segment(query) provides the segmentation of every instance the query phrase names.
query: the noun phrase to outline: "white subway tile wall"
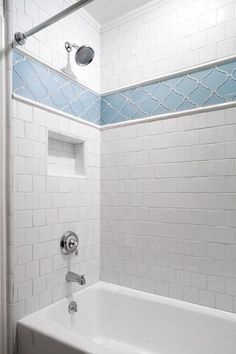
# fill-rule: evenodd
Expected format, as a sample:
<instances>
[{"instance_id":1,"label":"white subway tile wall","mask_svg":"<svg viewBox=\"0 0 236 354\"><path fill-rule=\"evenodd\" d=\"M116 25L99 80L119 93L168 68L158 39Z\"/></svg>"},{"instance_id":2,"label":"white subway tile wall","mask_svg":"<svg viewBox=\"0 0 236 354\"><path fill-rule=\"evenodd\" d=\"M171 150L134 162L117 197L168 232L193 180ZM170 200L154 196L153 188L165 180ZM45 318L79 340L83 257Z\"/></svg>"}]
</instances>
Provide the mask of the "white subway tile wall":
<instances>
[{"instance_id":1,"label":"white subway tile wall","mask_svg":"<svg viewBox=\"0 0 236 354\"><path fill-rule=\"evenodd\" d=\"M171 0L159 3L160 5L138 16L129 16L120 23L102 28L101 43L101 86L102 92L118 88L151 79L210 61L235 54L236 50L236 0Z\"/></svg>"},{"instance_id":2,"label":"white subway tile wall","mask_svg":"<svg viewBox=\"0 0 236 354\"><path fill-rule=\"evenodd\" d=\"M11 123L13 143L12 155L13 177L14 299L14 313L15 321L25 315L60 299L79 286L65 283L65 275L69 265L59 250L59 241L62 234L69 229L76 231L80 236L79 257L71 258L71 269L80 273L85 273L88 285L98 280L100 268L100 206L102 239L101 248L101 279L119 284L226 310L236 312L236 108L120 127L101 131L88 125L13 100L13 119ZM71 66L79 81L97 92L118 88L234 54L236 49L236 0L171 0L139 17L131 17L109 29L103 28L102 33L79 11L28 39L26 50L59 69ZM86 142L85 156L86 178L47 176L47 130L54 130L66 135L71 133ZM73 0L23 0L13 0L13 32L27 30L71 4ZM64 48L64 41L89 44L95 49L95 60L87 68L79 68L74 62L73 56L68 57ZM102 142L101 167L102 180L100 185L100 138Z\"/></svg>"},{"instance_id":3,"label":"white subway tile wall","mask_svg":"<svg viewBox=\"0 0 236 354\"><path fill-rule=\"evenodd\" d=\"M236 311L236 128L236 107L228 109L196 114L120 127L114 127L102 131L101 136L101 279L110 282L229 311Z\"/></svg>"},{"instance_id":4,"label":"white subway tile wall","mask_svg":"<svg viewBox=\"0 0 236 354\"><path fill-rule=\"evenodd\" d=\"M15 257L14 262L14 280L15 320L23 316L39 309L79 289L79 285L66 284L65 276L69 266L74 272L85 273L87 285L99 280L100 262L100 130L74 120L70 120L63 117L23 103L13 100L14 109L13 124L14 128L13 179L13 196L14 228L13 232ZM73 136L80 140L85 141L86 147L85 151L86 177L64 177L48 176L47 171L47 158L48 128L63 135L70 135L73 131ZM60 247L60 239L63 233L69 230L75 231L79 237L79 256L66 257L61 254ZM69 150L74 145L60 142L65 150Z\"/></svg>"},{"instance_id":5,"label":"white subway tile wall","mask_svg":"<svg viewBox=\"0 0 236 354\"><path fill-rule=\"evenodd\" d=\"M86 17L83 14L83 10L80 10L67 17L38 33L28 39L24 48L31 53L58 69L71 69L79 81L95 91L99 92L100 88L100 37L99 28L93 25L93 21L88 22ZM72 0L33 0L13 0L13 32L22 31L26 31L30 29L34 26L54 15L74 3ZM80 45L85 44L91 45L95 51L95 57L93 61L89 66L81 68L75 63L73 51L69 56L66 51L64 45L66 41Z\"/></svg>"}]
</instances>

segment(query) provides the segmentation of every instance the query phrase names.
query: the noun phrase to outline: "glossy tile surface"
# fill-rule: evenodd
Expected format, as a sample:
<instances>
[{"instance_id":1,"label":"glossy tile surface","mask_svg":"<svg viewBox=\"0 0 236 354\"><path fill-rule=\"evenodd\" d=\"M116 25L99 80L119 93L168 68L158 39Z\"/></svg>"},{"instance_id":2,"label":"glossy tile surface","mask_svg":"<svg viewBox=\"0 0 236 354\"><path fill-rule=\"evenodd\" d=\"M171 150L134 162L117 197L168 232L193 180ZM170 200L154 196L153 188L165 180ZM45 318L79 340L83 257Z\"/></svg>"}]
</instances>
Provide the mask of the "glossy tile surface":
<instances>
[{"instance_id":1,"label":"glossy tile surface","mask_svg":"<svg viewBox=\"0 0 236 354\"><path fill-rule=\"evenodd\" d=\"M13 53L13 89L14 93L29 99L59 110L90 122L93 123L100 124L100 96L89 89L71 80L48 67L15 51Z\"/></svg>"},{"instance_id":2,"label":"glossy tile surface","mask_svg":"<svg viewBox=\"0 0 236 354\"><path fill-rule=\"evenodd\" d=\"M126 90L103 96L101 104L101 123L104 125L135 119L142 118L169 113L224 103L236 100L236 61L189 73L165 80L150 84L146 84Z\"/></svg>"},{"instance_id":3,"label":"glossy tile surface","mask_svg":"<svg viewBox=\"0 0 236 354\"><path fill-rule=\"evenodd\" d=\"M232 61L205 69L194 71L164 80L155 82L151 84L147 84L101 96L62 75L48 67L26 56L15 51L13 54L13 87L14 93L45 105L59 110L90 122L100 125L112 124L125 121L170 113L183 111L196 108L220 104L236 100L236 61Z\"/></svg>"}]
</instances>

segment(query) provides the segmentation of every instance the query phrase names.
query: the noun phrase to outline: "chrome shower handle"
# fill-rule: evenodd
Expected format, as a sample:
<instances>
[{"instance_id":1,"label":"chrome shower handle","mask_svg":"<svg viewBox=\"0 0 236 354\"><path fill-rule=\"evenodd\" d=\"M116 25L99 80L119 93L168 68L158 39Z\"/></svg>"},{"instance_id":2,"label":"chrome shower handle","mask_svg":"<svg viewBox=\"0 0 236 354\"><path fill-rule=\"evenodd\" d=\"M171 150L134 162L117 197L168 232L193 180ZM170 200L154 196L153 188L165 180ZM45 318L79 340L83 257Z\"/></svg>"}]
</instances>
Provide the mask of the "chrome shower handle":
<instances>
[{"instance_id":1,"label":"chrome shower handle","mask_svg":"<svg viewBox=\"0 0 236 354\"><path fill-rule=\"evenodd\" d=\"M71 231L67 231L62 237L61 240L60 245L62 253L69 255L70 254L75 253L76 256L78 253L78 246L79 242L78 237L75 232Z\"/></svg>"}]
</instances>

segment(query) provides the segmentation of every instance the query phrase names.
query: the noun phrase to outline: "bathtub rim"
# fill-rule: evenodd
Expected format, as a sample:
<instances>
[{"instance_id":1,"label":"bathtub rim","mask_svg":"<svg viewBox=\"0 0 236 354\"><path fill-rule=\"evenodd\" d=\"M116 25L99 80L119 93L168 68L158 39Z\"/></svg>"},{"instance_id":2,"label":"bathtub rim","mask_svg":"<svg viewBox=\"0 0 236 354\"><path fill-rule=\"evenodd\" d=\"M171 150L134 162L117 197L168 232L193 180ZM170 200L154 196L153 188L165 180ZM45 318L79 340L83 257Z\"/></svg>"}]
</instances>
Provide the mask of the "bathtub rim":
<instances>
[{"instance_id":1,"label":"bathtub rim","mask_svg":"<svg viewBox=\"0 0 236 354\"><path fill-rule=\"evenodd\" d=\"M73 294L75 299L81 294L89 291L98 289L102 290L106 290L113 293L150 301L156 303L160 303L165 305L169 305L173 307L177 307L188 311L200 313L204 315L208 315L230 321L236 322L236 313L226 311L206 306L199 304L192 303L187 301L176 299L156 294L150 293L140 290L130 288L115 284L102 281L97 281L97 282L78 291ZM24 317L17 321L18 324L28 324L38 313L45 314L52 308L56 305L63 304L63 302L68 303L68 295L66 297L47 306Z\"/></svg>"},{"instance_id":2,"label":"bathtub rim","mask_svg":"<svg viewBox=\"0 0 236 354\"><path fill-rule=\"evenodd\" d=\"M95 352L98 354L111 354L115 352L81 335L74 332L53 320L52 318L48 316L48 311L57 305L61 305L65 307L65 311L67 311L68 301L68 296L60 300L19 320L17 323L18 328L24 328L32 332L40 334L64 344L74 349L82 350L84 354L90 354ZM103 290L118 295L122 295L154 303L157 303L191 312L192 313L197 313L204 316L208 316L232 323L236 323L236 314L196 304L193 304L182 300L174 299L154 294L149 293L139 290L129 288L114 284L101 281L99 281L75 293L74 294L74 299L79 301L79 295L95 290ZM60 335L63 333L64 336Z\"/></svg>"}]
</instances>

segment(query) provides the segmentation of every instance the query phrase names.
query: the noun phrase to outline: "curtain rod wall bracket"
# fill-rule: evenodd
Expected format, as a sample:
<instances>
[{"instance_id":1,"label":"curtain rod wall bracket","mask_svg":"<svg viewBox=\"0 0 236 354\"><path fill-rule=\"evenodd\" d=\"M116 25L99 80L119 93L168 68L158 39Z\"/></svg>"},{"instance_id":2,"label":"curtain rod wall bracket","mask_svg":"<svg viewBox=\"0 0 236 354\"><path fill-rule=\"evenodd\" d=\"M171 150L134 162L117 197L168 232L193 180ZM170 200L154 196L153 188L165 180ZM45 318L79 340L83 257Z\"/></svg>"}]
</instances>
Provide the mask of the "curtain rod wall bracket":
<instances>
[{"instance_id":1,"label":"curtain rod wall bracket","mask_svg":"<svg viewBox=\"0 0 236 354\"><path fill-rule=\"evenodd\" d=\"M22 32L16 32L14 36L15 42L19 45L23 46L25 43L28 37L29 37L49 26L67 16L80 8L81 8L95 0L78 0L77 2L50 18L38 25L37 25L30 30L24 33Z\"/></svg>"},{"instance_id":2,"label":"curtain rod wall bracket","mask_svg":"<svg viewBox=\"0 0 236 354\"><path fill-rule=\"evenodd\" d=\"M24 33L21 32L17 32L14 34L14 38L17 44L23 46L26 42L27 38Z\"/></svg>"}]
</instances>

